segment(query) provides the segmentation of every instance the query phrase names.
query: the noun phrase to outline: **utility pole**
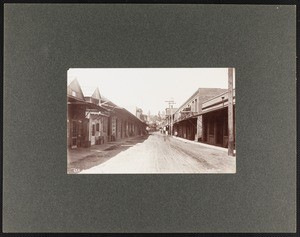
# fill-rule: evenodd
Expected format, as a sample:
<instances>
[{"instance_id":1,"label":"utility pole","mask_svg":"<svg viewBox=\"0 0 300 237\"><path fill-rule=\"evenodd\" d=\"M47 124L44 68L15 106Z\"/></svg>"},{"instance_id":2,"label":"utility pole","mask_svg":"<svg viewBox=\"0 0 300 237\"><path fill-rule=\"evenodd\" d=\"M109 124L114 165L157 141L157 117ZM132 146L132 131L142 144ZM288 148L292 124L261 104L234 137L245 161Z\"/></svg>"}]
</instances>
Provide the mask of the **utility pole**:
<instances>
[{"instance_id":1,"label":"utility pole","mask_svg":"<svg viewBox=\"0 0 300 237\"><path fill-rule=\"evenodd\" d=\"M233 122L233 80L234 68L228 68L228 155L230 156L234 156L234 145Z\"/></svg>"},{"instance_id":2,"label":"utility pole","mask_svg":"<svg viewBox=\"0 0 300 237\"><path fill-rule=\"evenodd\" d=\"M164 101L167 102L169 104L170 118L170 127L169 125L170 129L170 135L172 136L173 125L172 116L171 105L175 104L175 103L173 99L172 99L168 101Z\"/></svg>"}]
</instances>

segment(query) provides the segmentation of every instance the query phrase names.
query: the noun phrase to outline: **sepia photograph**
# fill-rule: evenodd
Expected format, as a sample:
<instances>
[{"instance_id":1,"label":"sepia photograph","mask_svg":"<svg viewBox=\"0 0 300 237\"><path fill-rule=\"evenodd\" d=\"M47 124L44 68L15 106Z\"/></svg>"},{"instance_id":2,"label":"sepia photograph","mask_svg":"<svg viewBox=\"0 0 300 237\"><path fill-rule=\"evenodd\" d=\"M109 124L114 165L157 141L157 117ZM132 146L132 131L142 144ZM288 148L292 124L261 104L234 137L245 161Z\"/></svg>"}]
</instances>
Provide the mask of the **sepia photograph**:
<instances>
[{"instance_id":1,"label":"sepia photograph","mask_svg":"<svg viewBox=\"0 0 300 237\"><path fill-rule=\"evenodd\" d=\"M67 75L67 174L90 174L133 173L137 174L154 173L195 173L199 174L210 173L236 173L235 106L235 68L105 68L93 69L69 68Z\"/></svg>"}]
</instances>

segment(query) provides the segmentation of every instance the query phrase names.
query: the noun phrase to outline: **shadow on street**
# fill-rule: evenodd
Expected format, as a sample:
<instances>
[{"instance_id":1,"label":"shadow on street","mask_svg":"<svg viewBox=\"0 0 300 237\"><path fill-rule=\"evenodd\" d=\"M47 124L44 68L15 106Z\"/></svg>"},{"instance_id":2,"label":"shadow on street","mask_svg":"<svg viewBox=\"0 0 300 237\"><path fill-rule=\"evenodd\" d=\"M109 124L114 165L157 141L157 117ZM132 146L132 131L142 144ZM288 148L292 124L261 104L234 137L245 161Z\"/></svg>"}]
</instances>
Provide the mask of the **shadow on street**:
<instances>
[{"instance_id":1,"label":"shadow on street","mask_svg":"<svg viewBox=\"0 0 300 237\"><path fill-rule=\"evenodd\" d=\"M88 169L101 164L105 162L119 154L121 152L125 151L131 147L134 146L139 143L143 143L152 133L139 137L132 138L129 140L120 141L116 143L111 143L111 146L109 146L105 148L97 147L95 146L94 152L91 154L84 156L80 159L75 161L68 164L67 173L70 174L74 174L78 173L83 170Z\"/></svg>"}]
</instances>

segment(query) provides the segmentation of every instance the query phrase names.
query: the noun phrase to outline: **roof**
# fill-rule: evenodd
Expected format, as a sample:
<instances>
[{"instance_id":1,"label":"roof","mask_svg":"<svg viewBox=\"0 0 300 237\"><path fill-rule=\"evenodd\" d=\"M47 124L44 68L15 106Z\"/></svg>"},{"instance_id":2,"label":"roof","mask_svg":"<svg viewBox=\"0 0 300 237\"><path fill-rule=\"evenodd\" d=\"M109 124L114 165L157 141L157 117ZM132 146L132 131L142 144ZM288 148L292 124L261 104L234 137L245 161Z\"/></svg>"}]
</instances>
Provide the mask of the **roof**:
<instances>
[{"instance_id":1,"label":"roof","mask_svg":"<svg viewBox=\"0 0 300 237\"><path fill-rule=\"evenodd\" d=\"M81 87L77 79L74 79L74 80L70 82L70 83L67 87L67 95L70 96L75 97L73 98L78 98L82 100L84 100L84 96L82 91L81 88Z\"/></svg>"},{"instance_id":2,"label":"roof","mask_svg":"<svg viewBox=\"0 0 300 237\"><path fill-rule=\"evenodd\" d=\"M81 87L82 91L85 97L92 97L93 93L94 95L95 89L94 87L82 86Z\"/></svg>"},{"instance_id":3,"label":"roof","mask_svg":"<svg viewBox=\"0 0 300 237\"><path fill-rule=\"evenodd\" d=\"M175 112L175 113L178 112L185 107L197 96L198 96L198 100L197 102L202 104L205 101L221 93L223 93L227 91L227 89L217 88L199 88L192 94L194 95L190 96Z\"/></svg>"},{"instance_id":4,"label":"roof","mask_svg":"<svg viewBox=\"0 0 300 237\"><path fill-rule=\"evenodd\" d=\"M120 108L119 106L114 103L113 102L102 95L101 98L101 106L105 107L114 108L118 107Z\"/></svg>"},{"instance_id":5,"label":"roof","mask_svg":"<svg viewBox=\"0 0 300 237\"><path fill-rule=\"evenodd\" d=\"M202 110L200 113L196 113L189 117L184 118L176 121L174 123L180 122L185 120L198 117L200 115L201 115L228 107L228 91L226 91L203 102L202 105ZM235 105L235 89L233 89L233 105Z\"/></svg>"},{"instance_id":6,"label":"roof","mask_svg":"<svg viewBox=\"0 0 300 237\"><path fill-rule=\"evenodd\" d=\"M141 120L141 119L137 117L129 111L124 108L120 108L118 107L113 111L117 114L121 116L127 117L127 116L140 122L144 124L145 124L145 122Z\"/></svg>"},{"instance_id":7,"label":"roof","mask_svg":"<svg viewBox=\"0 0 300 237\"><path fill-rule=\"evenodd\" d=\"M72 104L77 103L84 104L90 108L88 109L100 109L109 111L113 113L116 113L123 116L128 116L133 119L142 123L145 124L142 120L124 108L120 107L104 96L101 95L98 86L96 89L94 88L89 87L85 86L80 86L80 85L77 79L76 78L72 80L68 78L68 102L69 104L74 103ZM72 90L74 90L79 93L76 97L71 94ZM100 102L99 103L92 100L89 100L89 98L93 98ZM95 115L102 115L102 113L98 111Z\"/></svg>"},{"instance_id":8,"label":"roof","mask_svg":"<svg viewBox=\"0 0 300 237\"><path fill-rule=\"evenodd\" d=\"M203 100L203 104L213 100L217 98L221 98L224 94L224 98L226 94L227 95L228 95L228 91L226 89L226 91L211 98L204 101ZM235 96L235 87L233 90L233 96Z\"/></svg>"},{"instance_id":9,"label":"roof","mask_svg":"<svg viewBox=\"0 0 300 237\"><path fill-rule=\"evenodd\" d=\"M205 113L221 109L227 107L228 107L228 92L224 92L226 93L219 94L219 95L212 98L204 102L203 101L202 108L202 113ZM233 89L233 104L235 104L235 89Z\"/></svg>"}]
</instances>

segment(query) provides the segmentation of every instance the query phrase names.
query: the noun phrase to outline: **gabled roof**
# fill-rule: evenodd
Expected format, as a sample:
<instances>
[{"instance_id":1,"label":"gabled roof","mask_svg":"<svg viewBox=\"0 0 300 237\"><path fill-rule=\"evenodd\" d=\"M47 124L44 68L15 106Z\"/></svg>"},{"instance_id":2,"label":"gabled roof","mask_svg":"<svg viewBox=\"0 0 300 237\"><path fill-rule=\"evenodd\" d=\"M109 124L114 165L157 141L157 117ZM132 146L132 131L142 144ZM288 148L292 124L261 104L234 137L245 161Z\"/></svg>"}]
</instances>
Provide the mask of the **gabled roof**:
<instances>
[{"instance_id":1,"label":"gabled roof","mask_svg":"<svg viewBox=\"0 0 300 237\"><path fill-rule=\"evenodd\" d=\"M101 103L101 97L100 92L98 87L97 87L91 96L86 96L85 94L85 98L87 102L88 101L95 104L100 105Z\"/></svg>"},{"instance_id":2,"label":"gabled roof","mask_svg":"<svg viewBox=\"0 0 300 237\"><path fill-rule=\"evenodd\" d=\"M87 110L91 111L95 110L94 114L98 116L103 115L105 115L99 111L100 107L102 111L106 111L117 114L121 115L124 117L128 117L135 120L140 122L143 124L145 124L142 120L138 118L133 114L124 108L120 107L105 97L101 95L98 86L95 90L91 90L93 89L89 87L81 87L77 79L73 79L68 86L68 98L69 96L71 101L72 100L76 100L79 95L81 101L87 106ZM78 102L74 101L74 104ZM71 93L73 92L71 91L75 92L77 93Z\"/></svg>"},{"instance_id":3,"label":"gabled roof","mask_svg":"<svg viewBox=\"0 0 300 237\"><path fill-rule=\"evenodd\" d=\"M86 86L82 86L81 88L83 93L85 97L92 97L93 93L95 92L95 88L93 87Z\"/></svg>"},{"instance_id":4,"label":"gabled roof","mask_svg":"<svg viewBox=\"0 0 300 237\"><path fill-rule=\"evenodd\" d=\"M100 102L101 99L101 95L98 87L97 87L92 95L93 98L99 99Z\"/></svg>"},{"instance_id":5,"label":"gabled roof","mask_svg":"<svg viewBox=\"0 0 300 237\"><path fill-rule=\"evenodd\" d=\"M67 95L70 96L78 98L82 100L84 100L84 95L82 91L81 87L77 79L73 79L75 80L71 81L67 88Z\"/></svg>"}]
</instances>

